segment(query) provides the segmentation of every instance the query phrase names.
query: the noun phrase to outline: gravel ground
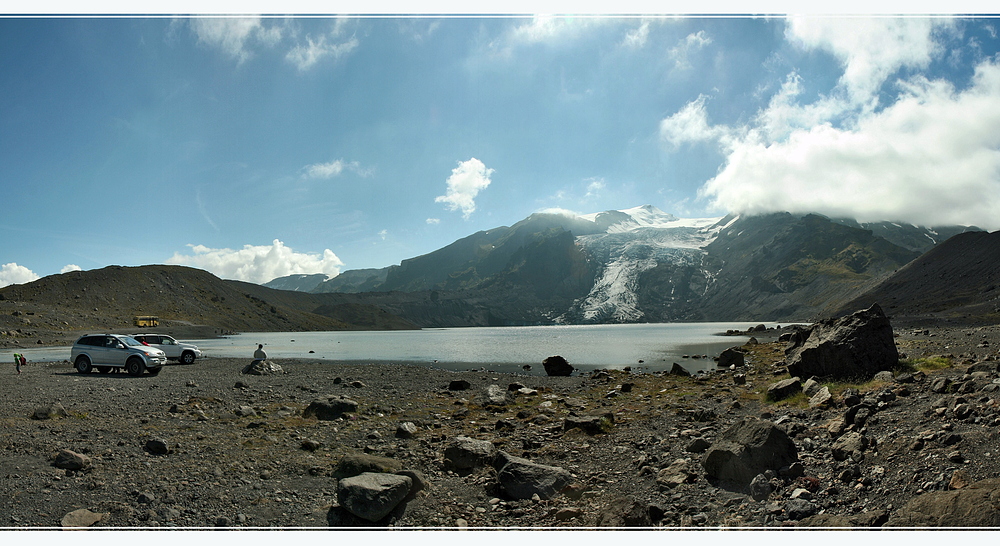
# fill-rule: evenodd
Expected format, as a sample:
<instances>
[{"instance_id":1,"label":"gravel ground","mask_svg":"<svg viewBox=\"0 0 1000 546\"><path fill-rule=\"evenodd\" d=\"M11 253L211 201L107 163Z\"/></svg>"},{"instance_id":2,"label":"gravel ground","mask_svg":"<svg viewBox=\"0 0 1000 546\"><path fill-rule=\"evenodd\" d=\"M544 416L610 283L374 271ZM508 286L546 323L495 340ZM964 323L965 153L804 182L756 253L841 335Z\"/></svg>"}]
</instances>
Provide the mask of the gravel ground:
<instances>
[{"instance_id":1,"label":"gravel ground","mask_svg":"<svg viewBox=\"0 0 1000 546\"><path fill-rule=\"evenodd\" d=\"M792 491L808 484L817 513L855 518L857 525L876 525L917 495L954 486L956 476L969 482L999 476L1000 394L981 390L999 377L995 374L965 375L968 364L996 357L1000 342L1000 326L909 328L896 331L900 351L915 360L942 354L951 365L908 384L876 382L852 386L880 404L861 432L873 442L861 460L837 461L831 454L828 423L847 408L811 409L801 400L768 405L760 394L768 384L784 377L781 362L783 344L767 341L751 346L745 384L737 384L729 370L698 378L613 371L570 377L546 377L446 371L382 362L325 362L273 359L285 373L267 376L242 375L245 360L205 358L192 365L171 364L157 376L77 374L68 363L29 364L18 377L9 363L0 390L4 411L0 444L0 526L10 530L58 528L65 515L82 508L104 515L93 527L157 529L234 527L263 529L339 527L334 466L348 453L367 453L391 458L424 474L431 485L407 503L403 512L378 525L408 528L584 528L637 525L672 528L791 527L809 523L786 510ZM657 473L681 458L699 470L700 455L691 446L698 437L710 443L734 422L748 416L774 420L795 440L805 477L774 476L771 498L756 501L743 492L720 489L695 471L688 482L669 488L656 483ZM488 467L458 474L442 465L444 447L456 435L484 439L508 453L569 470L580 485L579 494L546 500L512 500L499 493L495 471ZM342 394L358 402L358 412L333 422L302 417L311 400ZM590 435L578 429L563 430L565 416L612 411L615 423L609 432ZM485 408L479 404L480 392L493 383L507 390L514 382L537 392L513 397L505 408ZM57 453L66 449L88 456L92 464L85 470L64 470L53 465ZM970 392L935 394L931 385L937 377L949 377ZM34 419L35 410L57 404L66 410L62 418ZM413 438L396 438L396 427L406 421L418 426ZM450 381L466 379L469 390L448 390ZM170 451L157 455L150 440L160 440ZM958 402L971 406L969 415L951 411ZM941 442L941 431L958 436L956 444ZM830 385L836 393L852 385Z\"/></svg>"}]
</instances>

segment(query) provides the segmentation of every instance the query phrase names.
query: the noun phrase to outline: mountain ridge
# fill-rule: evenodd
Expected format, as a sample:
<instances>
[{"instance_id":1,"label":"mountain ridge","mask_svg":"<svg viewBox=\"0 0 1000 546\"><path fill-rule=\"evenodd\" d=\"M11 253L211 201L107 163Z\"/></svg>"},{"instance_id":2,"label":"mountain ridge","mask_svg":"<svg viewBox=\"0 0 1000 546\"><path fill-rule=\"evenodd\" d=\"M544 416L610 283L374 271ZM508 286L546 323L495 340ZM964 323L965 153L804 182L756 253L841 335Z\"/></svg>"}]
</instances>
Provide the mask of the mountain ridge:
<instances>
[{"instance_id":1,"label":"mountain ridge","mask_svg":"<svg viewBox=\"0 0 1000 546\"><path fill-rule=\"evenodd\" d=\"M316 286L315 291L349 291L373 294L391 292L430 292L457 304L464 300L469 307L468 316L490 316L490 324L527 324L629 322L658 322L680 320L805 320L832 312L844 302L873 287L946 236L979 228L959 226L928 228L889 222L865 224L813 214L772 213L767 215L682 219L647 204L629 209L582 214L554 211L536 213L512 225L478 232L432 252L380 270L348 271L341 274L354 279L349 290L336 287L337 277ZM454 316L440 319L442 325L485 325ZM549 254L522 252L529 243L549 249ZM410 310L394 309L404 317L414 311L412 300ZM561 268L551 262L569 259Z\"/></svg>"}]
</instances>

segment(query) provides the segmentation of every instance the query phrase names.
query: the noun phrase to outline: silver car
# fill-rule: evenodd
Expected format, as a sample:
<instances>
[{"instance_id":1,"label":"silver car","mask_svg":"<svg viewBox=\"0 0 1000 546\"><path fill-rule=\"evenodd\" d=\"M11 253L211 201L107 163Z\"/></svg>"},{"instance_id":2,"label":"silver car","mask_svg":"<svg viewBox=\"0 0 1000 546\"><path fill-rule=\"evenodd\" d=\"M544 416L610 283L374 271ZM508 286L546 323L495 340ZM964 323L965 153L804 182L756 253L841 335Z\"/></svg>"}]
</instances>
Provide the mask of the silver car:
<instances>
[{"instance_id":1,"label":"silver car","mask_svg":"<svg viewBox=\"0 0 1000 546\"><path fill-rule=\"evenodd\" d=\"M165 353L158 349L144 345L130 336L115 334L87 334L79 338L71 349L71 360L79 373L86 374L95 369L102 373L108 373L117 369L123 369L132 376L142 375L144 371L156 376L165 364L167 360Z\"/></svg>"},{"instance_id":2,"label":"silver car","mask_svg":"<svg viewBox=\"0 0 1000 546\"><path fill-rule=\"evenodd\" d=\"M177 360L184 364L193 364L196 359L202 357L202 353L198 347L194 345L180 342L168 335L162 334L133 334L131 337L142 343L161 350L165 353L166 357L171 360Z\"/></svg>"}]
</instances>

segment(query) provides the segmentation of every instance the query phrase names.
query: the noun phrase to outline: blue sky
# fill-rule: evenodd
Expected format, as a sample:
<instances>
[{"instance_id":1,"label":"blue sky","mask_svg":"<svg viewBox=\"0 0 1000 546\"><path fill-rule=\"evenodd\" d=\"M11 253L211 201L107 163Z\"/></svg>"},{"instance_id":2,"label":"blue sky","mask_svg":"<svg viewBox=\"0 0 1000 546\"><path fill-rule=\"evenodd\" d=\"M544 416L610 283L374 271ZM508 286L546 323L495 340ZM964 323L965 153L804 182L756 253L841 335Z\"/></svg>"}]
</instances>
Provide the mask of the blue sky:
<instances>
[{"instance_id":1,"label":"blue sky","mask_svg":"<svg viewBox=\"0 0 1000 546\"><path fill-rule=\"evenodd\" d=\"M384 266L431 251L476 231L511 224L539 210L560 209L583 213L651 204L679 216L700 217L785 210L930 225L965 224L1000 230L1000 19L935 17L449 17L163 17L1 18L0 30L0 183L5 211L0 219L0 287L68 270L164 263L191 265L230 279L264 282L278 276Z\"/></svg>"}]
</instances>

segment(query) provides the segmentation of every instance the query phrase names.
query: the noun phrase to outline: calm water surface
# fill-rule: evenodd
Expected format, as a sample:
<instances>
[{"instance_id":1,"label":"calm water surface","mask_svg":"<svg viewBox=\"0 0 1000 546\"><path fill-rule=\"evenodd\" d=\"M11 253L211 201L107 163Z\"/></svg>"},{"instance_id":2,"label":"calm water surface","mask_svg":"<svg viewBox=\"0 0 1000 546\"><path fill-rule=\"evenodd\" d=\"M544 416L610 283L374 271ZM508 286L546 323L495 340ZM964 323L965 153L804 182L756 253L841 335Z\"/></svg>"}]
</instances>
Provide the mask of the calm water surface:
<instances>
[{"instance_id":1,"label":"calm water surface","mask_svg":"<svg viewBox=\"0 0 1000 546\"><path fill-rule=\"evenodd\" d=\"M215 339L185 340L197 344L206 357L251 358L257 344L262 343L271 359L295 358L352 361L395 361L453 370L484 369L499 372L525 373L522 365L531 364L530 374L545 374L540 362L548 356L562 355L578 370L631 367L645 371L669 370L675 361L692 372L715 368L712 359L683 358L694 355L716 356L725 348L745 343L747 336L718 336L720 332L732 329L744 330L759 323L728 322L724 323L690 323L425 329L415 331L250 333ZM24 353L30 361L55 361L69 359L69 347L60 348L26 349ZM10 363L13 351L3 351L0 357Z\"/></svg>"}]
</instances>

